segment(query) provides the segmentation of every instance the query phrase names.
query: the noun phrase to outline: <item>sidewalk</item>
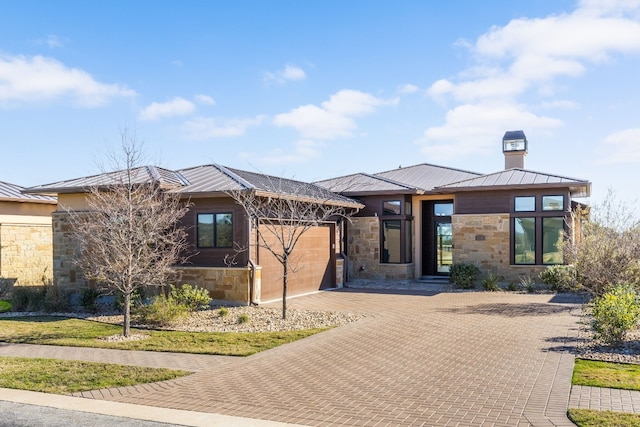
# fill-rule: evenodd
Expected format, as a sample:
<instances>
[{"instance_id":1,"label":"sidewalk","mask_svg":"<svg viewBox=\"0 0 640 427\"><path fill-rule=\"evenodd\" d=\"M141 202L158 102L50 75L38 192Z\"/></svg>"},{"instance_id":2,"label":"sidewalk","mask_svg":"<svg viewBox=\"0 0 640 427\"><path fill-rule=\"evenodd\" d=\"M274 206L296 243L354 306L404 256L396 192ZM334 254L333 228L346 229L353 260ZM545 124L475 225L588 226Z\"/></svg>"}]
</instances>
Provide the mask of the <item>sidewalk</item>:
<instances>
[{"instance_id":1,"label":"sidewalk","mask_svg":"<svg viewBox=\"0 0 640 427\"><path fill-rule=\"evenodd\" d=\"M634 391L604 388L581 386L573 386L571 392L569 404L569 408L589 409L601 411L609 410L610 411L635 413L640 414L640 391Z\"/></svg>"}]
</instances>

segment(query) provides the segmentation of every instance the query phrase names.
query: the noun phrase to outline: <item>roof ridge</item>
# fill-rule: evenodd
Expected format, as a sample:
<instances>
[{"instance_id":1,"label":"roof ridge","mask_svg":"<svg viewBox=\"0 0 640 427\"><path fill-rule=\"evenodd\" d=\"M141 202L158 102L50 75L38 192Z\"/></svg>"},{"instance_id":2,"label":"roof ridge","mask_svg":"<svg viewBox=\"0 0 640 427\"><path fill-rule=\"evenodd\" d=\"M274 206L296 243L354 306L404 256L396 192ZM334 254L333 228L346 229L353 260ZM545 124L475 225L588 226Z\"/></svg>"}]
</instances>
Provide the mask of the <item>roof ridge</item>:
<instances>
[{"instance_id":1,"label":"roof ridge","mask_svg":"<svg viewBox=\"0 0 640 427\"><path fill-rule=\"evenodd\" d=\"M218 164L214 163L209 165L210 166L216 168L221 172L226 175L233 180L242 185L250 189L257 189L257 187L234 172L229 168L225 166Z\"/></svg>"},{"instance_id":2,"label":"roof ridge","mask_svg":"<svg viewBox=\"0 0 640 427\"><path fill-rule=\"evenodd\" d=\"M375 175L398 171L398 170L405 169L414 168L420 166L427 166L450 170L467 173L474 174L480 176L484 175L481 173L468 170L446 166L438 165L424 162L409 166L401 167L394 169L389 170L376 173Z\"/></svg>"}]
</instances>

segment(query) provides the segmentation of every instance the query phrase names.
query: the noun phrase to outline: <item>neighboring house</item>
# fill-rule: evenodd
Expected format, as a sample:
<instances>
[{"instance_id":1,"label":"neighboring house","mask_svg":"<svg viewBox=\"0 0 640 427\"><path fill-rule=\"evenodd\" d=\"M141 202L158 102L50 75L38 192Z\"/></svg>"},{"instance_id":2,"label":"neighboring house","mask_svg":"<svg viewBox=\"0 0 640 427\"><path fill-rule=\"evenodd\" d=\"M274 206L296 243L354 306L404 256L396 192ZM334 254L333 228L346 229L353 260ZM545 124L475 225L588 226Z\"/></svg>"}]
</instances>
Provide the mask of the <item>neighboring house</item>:
<instances>
[{"instance_id":1,"label":"neighboring house","mask_svg":"<svg viewBox=\"0 0 640 427\"><path fill-rule=\"evenodd\" d=\"M493 273L508 281L517 281L525 275L534 279L547 266L564 262L559 246L564 237L576 230L580 223L575 219L581 205L573 199L590 196L591 182L524 169L524 159L528 151L528 141L522 131L509 131L503 137L503 151L505 158L505 170L490 174L483 174L427 164L420 164L375 174L355 174L322 181L317 184L363 203L365 207L351 219L346 231L347 241L348 275L349 279L408 279L448 275L451 263L470 263L479 267L483 274Z\"/></svg>"},{"instance_id":2,"label":"neighboring house","mask_svg":"<svg viewBox=\"0 0 640 427\"><path fill-rule=\"evenodd\" d=\"M152 166L135 168L133 181L139 183L156 183L166 191L179 193L182 199L190 201L191 207L181 221L187 230L192 254L187 265L177 266L181 273L181 282L206 287L214 299L232 301L243 304L256 303L279 299L282 294L282 266L270 252L256 245L257 239L256 228L252 227L243 209L228 196L228 191L253 191L260 197L282 197L300 200L313 200L357 210L362 207L360 203L311 184L239 170L213 164L173 171ZM54 253L54 276L58 285L81 288L89 285L73 262L78 246L68 227L68 211L82 211L87 209L86 196L91 187L123 182L117 179L122 171L70 180L30 188L26 191L31 194L56 195L59 201L58 210L53 213ZM337 219L307 231L298 243L294 255L302 268L289 275L288 295L301 294L342 285L343 277L340 237L344 223ZM237 252L237 247L250 249Z\"/></svg>"},{"instance_id":3,"label":"neighboring house","mask_svg":"<svg viewBox=\"0 0 640 427\"><path fill-rule=\"evenodd\" d=\"M0 277L11 284L20 285L42 285L43 281L50 280L53 274L52 259L52 228L51 213L55 211L57 202L55 197L35 195L27 195L22 193L23 187L5 182L0 182Z\"/></svg>"}]
</instances>

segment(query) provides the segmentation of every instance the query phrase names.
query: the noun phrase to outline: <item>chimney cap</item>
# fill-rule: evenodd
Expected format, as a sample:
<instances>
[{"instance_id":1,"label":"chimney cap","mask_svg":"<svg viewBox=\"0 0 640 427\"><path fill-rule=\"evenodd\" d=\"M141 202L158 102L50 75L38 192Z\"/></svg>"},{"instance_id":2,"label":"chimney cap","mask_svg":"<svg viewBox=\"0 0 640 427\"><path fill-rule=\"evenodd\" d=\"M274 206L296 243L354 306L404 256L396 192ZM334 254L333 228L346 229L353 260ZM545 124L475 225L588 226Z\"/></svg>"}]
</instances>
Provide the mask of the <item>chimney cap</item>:
<instances>
[{"instance_id":1,"label":"chimney cap","mask_svg":"<svg viewBox=\"0 0 640 427\"><path fill-rule=\"evenodd\" d=\"M510 140L525 140L526 142L526 137L523 131L521 130L515 130L513 131L509 131L505 132L503 139L503 141Z\"/></svg>"}]
</instances>

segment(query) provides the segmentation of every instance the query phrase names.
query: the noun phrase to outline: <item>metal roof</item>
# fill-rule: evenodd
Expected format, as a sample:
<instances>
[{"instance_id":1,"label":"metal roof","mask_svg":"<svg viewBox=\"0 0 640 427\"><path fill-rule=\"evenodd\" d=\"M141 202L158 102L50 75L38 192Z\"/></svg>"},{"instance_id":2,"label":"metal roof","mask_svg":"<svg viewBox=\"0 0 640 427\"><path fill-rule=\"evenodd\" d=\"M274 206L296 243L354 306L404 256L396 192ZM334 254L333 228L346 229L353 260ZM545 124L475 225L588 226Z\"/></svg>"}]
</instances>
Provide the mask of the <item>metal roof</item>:
<instances>
[{"instance_id":1,"label":"metal roof","mask_svg":"<svg viewBox=\"0 0 640 427\"><path fill-rule=\"evenodd\" d=\"M316 182L314 183L331 191L347 195L351 194L356 195L360 195L374 193L382 193L387 194L391 193L410 194L421 194L423 191L402 183L386 178L362 173L358 173Z\"/></svg>"},{"instance_id":2,"label":"metal roof","mask_svg":"<svg viewBox=\"0 0 640 427\"><path fill-rule=\"evenodd\" d=\"M376 177L385 178L429 192L440 186L453 182L479 177L482 174L468 171L423 163L416 165L392 170L375 174Z\"/></svg>"},{"instance_id":3,"label":"metal roof","mask_svg":"<svg viewBox=\"0 0 640 427\"><path fill-rule=\"evenodd\" d=\"M145 166L132 169L132 183L145 183L158 182L169 191L191 196L203 196L220 195L228 191L247 190L254 190L265 193L283 195L354 207L362 207L360 203L316 185L293 180L229 168L215 164L210 164L173 171L153 166ZM52 194L84 192L95 186L107 186L120 184L127 181L124 170L32 187L26 190L32 194Z\"/></svg>"},{"instance_id":4,"label":"metal roof","mask_svg":"<svg viewBox=\"0 0 640 427\"><path fill-rule=\"evenodd\" d=\"M591 185L588 181L551 174L516 168L455 182L438 187L437 189L453 191L467 191L483 189L495 189L508 188L512 189L517 187L528 188L541 186L548 187L568 187L575 197L588 197L590 193L590 189Z\"/></svg>"},{"instance_id":5,"label":"metal roof","mask_svg":"<svg viewBox=\"0 0 640 427\"><path fill-rule=\"evenodd\" d=\"M21 193L26 188L16 185L0 181L0 201L10 201L23 202L56 204L58 200L54 197L41 195L34 195Z\"/></svg>"},{"instance_id":6,"label":"metal roof","mask_svg":"<svg viewBox=\"0 0 640 427\"><path fill-rule=\"evenodd\" d=\"M92 187L101 187L121 184L129 181L126 170L117 171L52 183L28 188L24 191L30 194L51 194L70 193L87 190ZM178 173L170 170L153 166L142 166L131 169L131 183L138 184L156 182L165 188L170 188L187 185L188 181Z\"/></svg>"}]
</instances>

